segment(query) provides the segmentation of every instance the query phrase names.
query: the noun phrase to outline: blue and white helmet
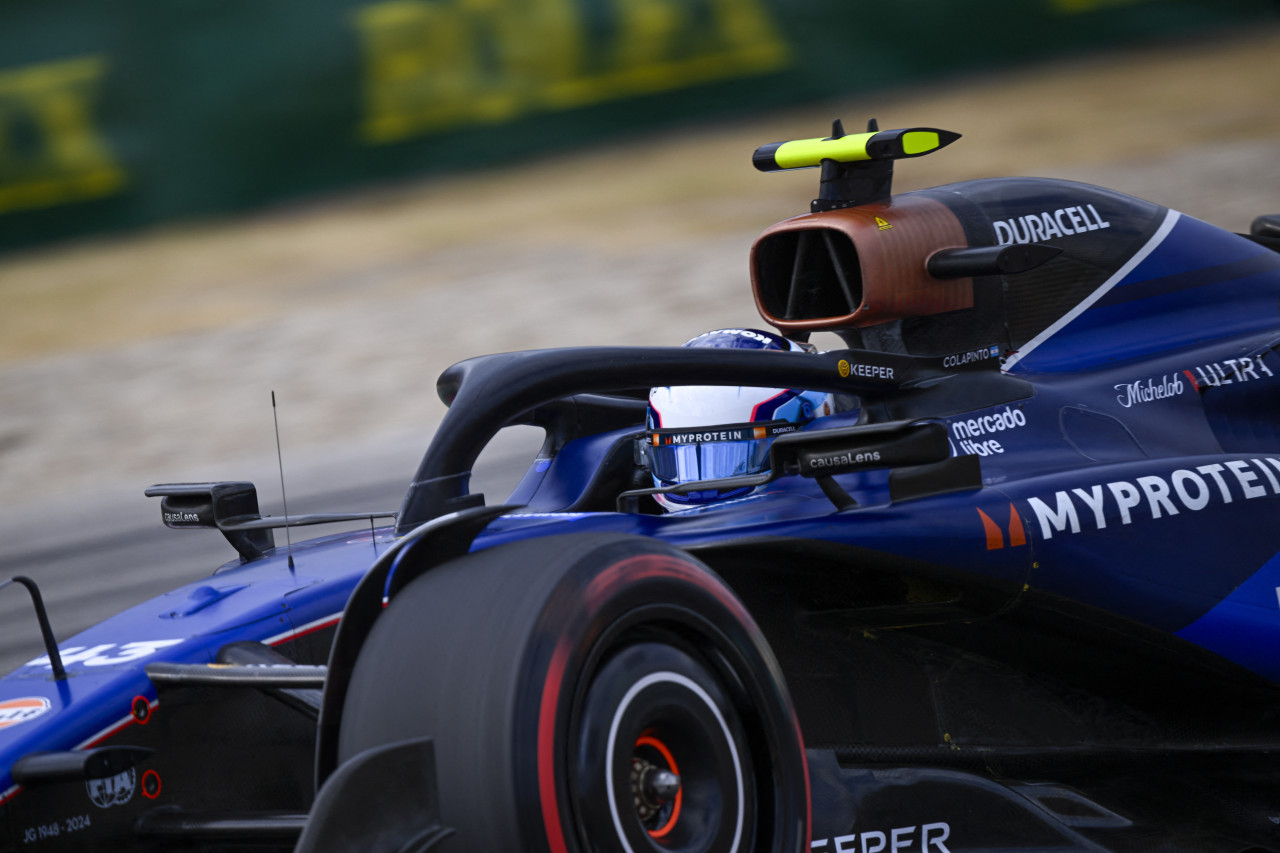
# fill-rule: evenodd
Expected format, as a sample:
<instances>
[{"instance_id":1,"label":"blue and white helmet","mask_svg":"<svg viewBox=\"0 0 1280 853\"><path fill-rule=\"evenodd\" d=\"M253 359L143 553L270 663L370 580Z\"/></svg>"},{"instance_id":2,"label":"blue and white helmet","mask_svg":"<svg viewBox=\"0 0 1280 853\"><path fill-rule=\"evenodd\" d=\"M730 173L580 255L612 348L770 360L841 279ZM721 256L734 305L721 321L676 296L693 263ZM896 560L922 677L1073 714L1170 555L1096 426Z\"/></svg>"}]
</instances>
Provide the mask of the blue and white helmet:
<instances>
[{"instance_id":1,"label":"blue and white helmet","mask_svg":"<svg viewBox=\"0 0 1280 853\"><path fill-rule=\"evenodd\" d=\"M776 435L793 432L817 417L833 412L832 396L824 392L741 386L668 386L652 388L648 397L646 455L648 467L657 487L757 473L768 467L768 447ZM811 347L770 332L748 329L719 329L699 335L683 345L690 347L812 352ZM687 494L660 494L653 496L664 508L675 509L746 495L755 489L743 487L729 490L694 491Z\"/></svg>"}]
</instances>

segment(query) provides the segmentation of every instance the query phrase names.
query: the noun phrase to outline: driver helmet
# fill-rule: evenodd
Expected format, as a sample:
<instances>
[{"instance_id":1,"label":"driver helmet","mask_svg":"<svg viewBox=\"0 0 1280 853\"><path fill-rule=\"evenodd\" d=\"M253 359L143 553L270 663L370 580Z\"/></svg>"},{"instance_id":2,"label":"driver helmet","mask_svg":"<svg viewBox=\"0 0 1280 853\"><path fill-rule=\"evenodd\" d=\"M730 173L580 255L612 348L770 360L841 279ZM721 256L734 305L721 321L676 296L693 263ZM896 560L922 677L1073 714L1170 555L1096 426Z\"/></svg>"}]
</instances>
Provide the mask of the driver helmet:
<instances>
[{"instance_id":1,"label":"driver helmet","mask_svg":"<svg viewBox=\"0 0 1280 853\"><path fill-rule=\"evenodd\" d=\"M768 448L775 436L796 431L815 418L834 412L833 396L824 392L743 386L663 386L650 390L647 417L646 463L657 487L757 473L768 468ZM813 347L770 332L751 329L718 329L700 335L683 344L688 347L814 352ZM744 496L760 487L745 486L731 489L659 494L653 496L665 509L673 510Z\"/></svg>"}]
</instances>

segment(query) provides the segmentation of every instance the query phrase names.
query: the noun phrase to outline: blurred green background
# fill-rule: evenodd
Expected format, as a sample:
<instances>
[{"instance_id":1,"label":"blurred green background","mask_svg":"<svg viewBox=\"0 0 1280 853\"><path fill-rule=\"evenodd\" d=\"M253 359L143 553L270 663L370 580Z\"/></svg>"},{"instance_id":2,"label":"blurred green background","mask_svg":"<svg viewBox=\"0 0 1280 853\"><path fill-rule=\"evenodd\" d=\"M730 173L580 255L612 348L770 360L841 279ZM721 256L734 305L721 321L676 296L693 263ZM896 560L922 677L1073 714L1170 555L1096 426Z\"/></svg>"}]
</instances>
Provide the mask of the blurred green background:
<instances>
[{"instance_id":1,"label":"blurred green background","mask_svg":"<svg viewBox=\"0 0 1280 853\"><path fill-rule=\"evenodd\" d=\"M904 0L882 4L852 0L172 0L9 0L0 6L0 250L189 217L237 211L425 174L510 164L538 153L559 153L677 125L736 117L773 108L987 70L1016 69L1021 63L1277 20L1280 8L1273 0Z\"/></svg>"}]
</instances>

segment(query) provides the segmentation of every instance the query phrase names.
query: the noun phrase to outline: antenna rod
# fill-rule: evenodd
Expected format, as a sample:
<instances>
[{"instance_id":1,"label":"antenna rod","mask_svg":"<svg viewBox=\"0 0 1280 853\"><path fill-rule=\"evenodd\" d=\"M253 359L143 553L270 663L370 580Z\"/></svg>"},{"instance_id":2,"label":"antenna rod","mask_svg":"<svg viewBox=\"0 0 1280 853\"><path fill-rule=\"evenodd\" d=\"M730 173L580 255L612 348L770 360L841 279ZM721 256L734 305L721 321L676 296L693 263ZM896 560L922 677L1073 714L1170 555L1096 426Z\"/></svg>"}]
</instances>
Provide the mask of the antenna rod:
<instances>
[{"instance_id":1,"label":"antenna rod","mask_svg":"<svg viewBox=\"0 0 1280 853\"><path fill-rule=\"evenodd\" d=\"M283 467L275 393L273 389L271 394L277 451L282 493L282 500L284 507L285 529L288 567L291 571L295 568L291 550L291 539L289 527L289 514L287 506L287 498Z\"/></svg>"},{"instance_id":2,"label":"antenna rod","mask_svg":"<svg viewBox=\"0 0 1280 853\"><path fill-rule=\"evenodd\" d=\"M0 590L15 582L26 587L33 603L46 651L55 680L65 680L67 676L60 654L56 640L51 628L42 597L36 584L33 580L24 576L16 576L10 579L0 582Z\"/></svg>"}]
</instances>

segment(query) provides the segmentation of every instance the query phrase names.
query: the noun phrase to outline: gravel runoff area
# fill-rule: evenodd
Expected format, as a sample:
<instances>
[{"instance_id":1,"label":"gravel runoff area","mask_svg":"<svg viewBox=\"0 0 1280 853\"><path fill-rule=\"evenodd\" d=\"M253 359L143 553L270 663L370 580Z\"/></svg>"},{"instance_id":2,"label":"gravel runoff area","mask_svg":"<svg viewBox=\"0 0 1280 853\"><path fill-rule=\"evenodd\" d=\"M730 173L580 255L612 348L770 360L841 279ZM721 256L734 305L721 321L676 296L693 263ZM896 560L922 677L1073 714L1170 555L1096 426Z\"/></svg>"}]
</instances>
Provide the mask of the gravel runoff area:
<instances>
[{"instance_id":1,"label":"gravel runoff area","mask_svg":"<svg viewBox=\"0 0 1280 853\"><path fill-rule=\"evenodd\" d=\"M152 482L253 478L270 510L279 486L270 392L276 392L284 464L293 490L318 494L364 478L409 476L444 409L434 394L434 378L453 361L485 352L579 344L675 344L716 325L761 324L750 299L746 257L753 236L778 219L804 211L816 190L816 172L765 176L750 169L750 153L758 143L822 135L836 115L852 128L873 114L884 128L930 124L965 134L945 151L898 165L897 190L989 175L1034 174L1098 183L1155 200L1233 230L1246 230L1255 214L1280 212L1280 115L1270 73L1280 52L1280 28L1270 27L1194 43L1178 43L865 96L707 127L687 128L625 144L473 174L377 189L226 221L180 225L138 234L0 257L0 536L51 541L110 512L159 513L140 493Z\"/></svg>"}]
</instances>

